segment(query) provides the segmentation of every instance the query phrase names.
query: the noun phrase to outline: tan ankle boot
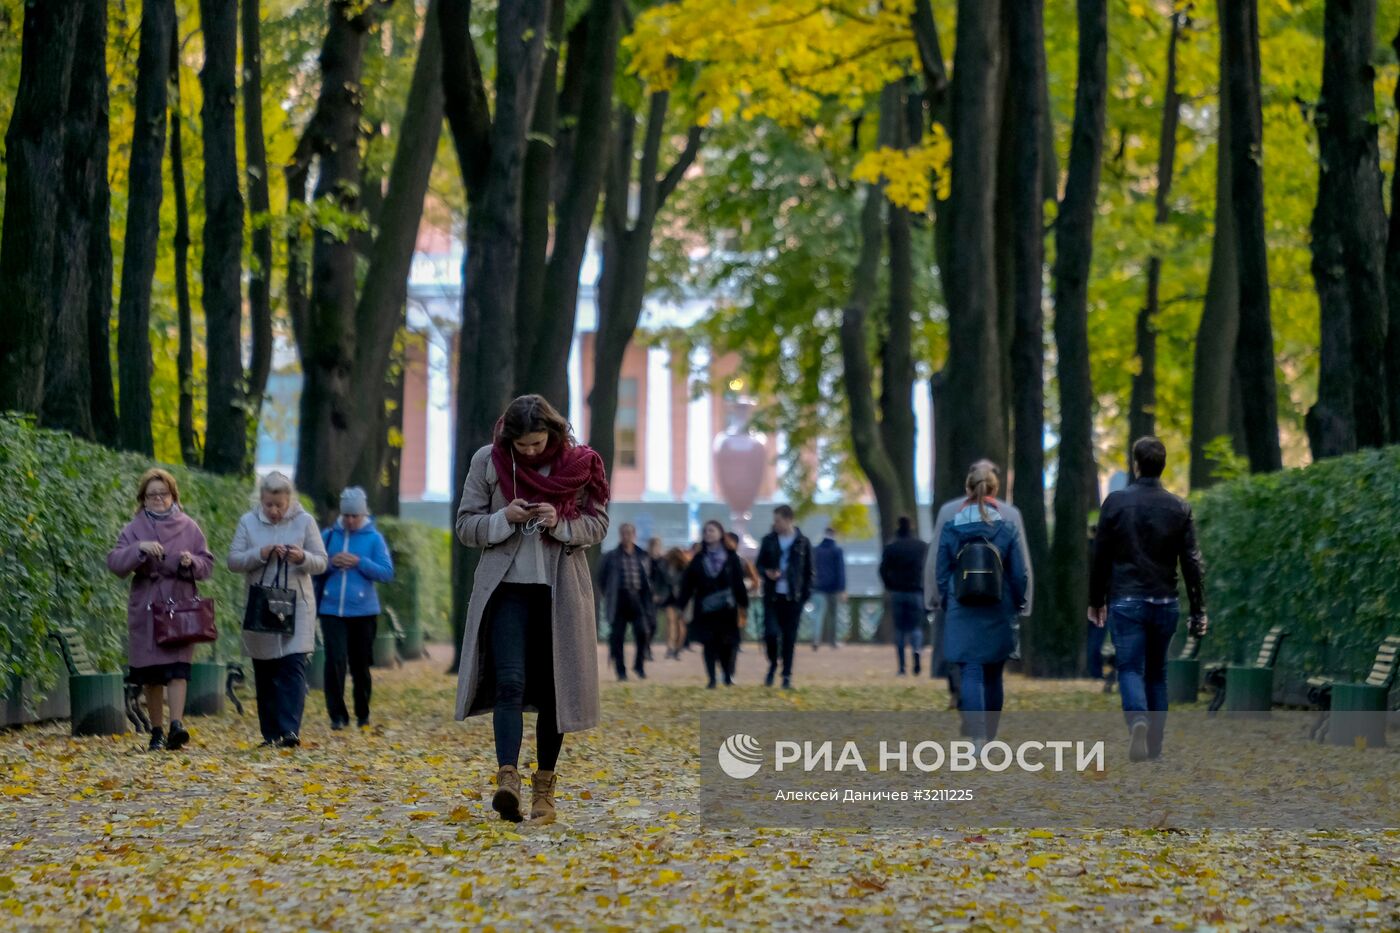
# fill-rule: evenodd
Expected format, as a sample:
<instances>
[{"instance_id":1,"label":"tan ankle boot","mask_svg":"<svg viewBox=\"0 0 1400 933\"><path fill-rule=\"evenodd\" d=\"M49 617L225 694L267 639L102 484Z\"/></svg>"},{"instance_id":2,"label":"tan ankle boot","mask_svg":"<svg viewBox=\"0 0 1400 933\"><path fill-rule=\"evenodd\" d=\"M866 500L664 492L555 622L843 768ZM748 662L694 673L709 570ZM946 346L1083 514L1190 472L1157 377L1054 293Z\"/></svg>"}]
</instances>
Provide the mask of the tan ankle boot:
<instances>
[{"instance_id":1,"label":"tan ankle boot","mask_svg":"<svg viewBox=\"0 0 1400 933\"><path fill-rule=\"evenodd\" d=\"M492 800L492 808L499 813L503 819L513 822L520 822L523 818L521 811L521 781L517 766L504 765L499 768L496 780L497 788Z\"/></svg>"},{"instance_id":2,"label":"tan ankle boot","mask_svg":"<svg viewBox=\"0 0 1400 933\"><path fill-rule=\"evenodd\" d=\"M534 775L532 783L532 799L530 817L532 821L544 824L553 823L556 818L556 811L553 797L556 780L556 775L554 771L537 770Z\"/></svg>"}]
</instances>

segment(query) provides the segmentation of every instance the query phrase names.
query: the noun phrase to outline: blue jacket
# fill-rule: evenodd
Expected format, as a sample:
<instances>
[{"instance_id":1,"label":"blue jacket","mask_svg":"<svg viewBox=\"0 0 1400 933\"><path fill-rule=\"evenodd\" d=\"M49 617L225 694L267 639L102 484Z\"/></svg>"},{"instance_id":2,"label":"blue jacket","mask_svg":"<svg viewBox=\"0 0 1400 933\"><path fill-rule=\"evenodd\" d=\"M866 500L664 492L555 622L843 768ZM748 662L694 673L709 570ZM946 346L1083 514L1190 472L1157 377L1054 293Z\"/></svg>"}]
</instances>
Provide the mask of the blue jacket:
<instances>
[{"instance_id":1,"label":"blue jacket","mask_svg":"<svg viewBox=\"0 0 1400 933\"><path fill-rule=\"evenodd\" d=\"M1019 534L1014 522L1002 520L1000 514L991 509L993 521L983 522L975 506L961 511L943 527L938 545L936 576L945 611L943 634L945 659L955 663L998 663L1008 659L1014 647L1013 623L1026 597L1027 570L1019 542ZM985 538L999 551L1003 564L1003 597L1000 605L966 605L956 599L954 586L958 554L963 545L978 538Z\"/></svg>"},{"instance_id":2,"label":"blue jacket","mask_svg":"<svg viewBox=\"0 0 1400 933\"><path fill-rule=\"evenodd\" d=\"M317 579L319 615L338 617L354 617L378 615L381 610L375 584L391 582L394 578L394 566L385 540L370 518L359 531L348 534L338 518L335 525L322 533L329 560L346 549L360 558L358 566L341 570L330 563L326 572Z\"/></svg>"},{"instance_id":3,"label":"blue jacket","mask_svg":"<svg viewBox=\"0 0 1400 933\"><path fill-rule=\"evenodd\" d=\"M835 541L829 538L825 538L813 551L813 558L815 573L815 581L813 589L817 592L828 594L837 594L846 592L846 568L843 550Z\"/></svg>"}]
</instances>

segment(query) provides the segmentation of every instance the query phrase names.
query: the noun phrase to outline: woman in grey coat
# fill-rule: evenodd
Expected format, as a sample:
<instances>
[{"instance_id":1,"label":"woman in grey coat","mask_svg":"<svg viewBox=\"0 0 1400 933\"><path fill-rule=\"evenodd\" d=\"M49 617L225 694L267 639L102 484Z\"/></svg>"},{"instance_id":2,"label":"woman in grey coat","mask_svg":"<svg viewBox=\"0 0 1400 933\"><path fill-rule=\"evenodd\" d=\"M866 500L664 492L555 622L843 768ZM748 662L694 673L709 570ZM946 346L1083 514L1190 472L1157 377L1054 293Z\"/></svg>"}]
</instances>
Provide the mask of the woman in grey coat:
<instances>
[{"instance_id":1,"label":"woman in grey coat","mask_svg":"<svg viewBox=\"0 0 1400 933\"><path fill-rule=\"evenodd\" d=\"M286 562L286 585L297 592L294 633L287 636L270 633L244 631L244 648L253 661L262 745L294 748L300 744L299 734L306 693L305 665L314 647L316 612L313 578L326 570L328 559L316 521L299 503L291 479L276 470L260 480L256 505L240 519L227 560L228 569L245 573L249 588L263 581L270 585L279 565Z\"/></svg>"},{"instance_id":2,"label":"woman in grey coat","mask_svg":"<svg viewBox=\"0 0 1400 933\"><path fill-rule=\"evenodd\" d=\"M514 399L496 425L494 442L473 455L454 528L461 544L482 550L469 603L459 671L456 719L492 711L498 769L493 807L505 820L523 820L518 760L523 730L523 711L537 711L537 767L532 784L530 819L545 823L554 821L555 768L565 733L593 728L599 717L595 599L585 549L601 543L607 534L609 489L600 456L575 441L567 421L542 397L530 395Z\"/></svg>"}]
</instances>

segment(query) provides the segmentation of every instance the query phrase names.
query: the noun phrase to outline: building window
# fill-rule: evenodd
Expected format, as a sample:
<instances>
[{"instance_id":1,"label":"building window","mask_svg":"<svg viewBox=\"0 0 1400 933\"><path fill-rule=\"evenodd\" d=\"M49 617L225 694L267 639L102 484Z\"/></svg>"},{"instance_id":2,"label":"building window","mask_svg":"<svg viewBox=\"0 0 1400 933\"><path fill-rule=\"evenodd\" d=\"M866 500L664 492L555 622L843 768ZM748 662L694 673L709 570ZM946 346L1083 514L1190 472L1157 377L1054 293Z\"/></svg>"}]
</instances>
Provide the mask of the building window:
<instances>
[{"instance_id":1,"label":"building window","mask_svg":"<svg viewBox=\"0 0 1400 933\"><path fill-rule=\"evenodd\" d=\"M615 423L615 444L617 464L623 468L634 469L638 466L638 380L634 378L623 378L619 380L618 401Z\"/></svg>"}]
</instances>

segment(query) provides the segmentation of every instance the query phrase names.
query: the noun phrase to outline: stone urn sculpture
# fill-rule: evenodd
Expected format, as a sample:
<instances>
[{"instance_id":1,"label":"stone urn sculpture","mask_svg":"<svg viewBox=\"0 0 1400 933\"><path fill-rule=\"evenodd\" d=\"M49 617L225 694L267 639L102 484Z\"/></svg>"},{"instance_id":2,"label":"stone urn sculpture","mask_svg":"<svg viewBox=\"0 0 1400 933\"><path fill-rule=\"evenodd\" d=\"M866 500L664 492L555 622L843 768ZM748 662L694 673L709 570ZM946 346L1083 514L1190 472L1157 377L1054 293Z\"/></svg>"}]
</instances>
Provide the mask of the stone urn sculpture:
<instances>
[{"instance_id":1,"label":"stone urn sculpture","mask_svg":"<svg viewBox=\"0 0 1400 933\"><path fill-rule=\"evenodd\" d=\"M727 428L715 438L713 446L714 472L719 493L730 511L732 530L740 536L741 550L752 548L752 539L748 533L748 524L752 517L752 510L761 487L768 460L767 437L748 428L754 402L732 395L727 402Z\"/></svg>"}]
</instances>

